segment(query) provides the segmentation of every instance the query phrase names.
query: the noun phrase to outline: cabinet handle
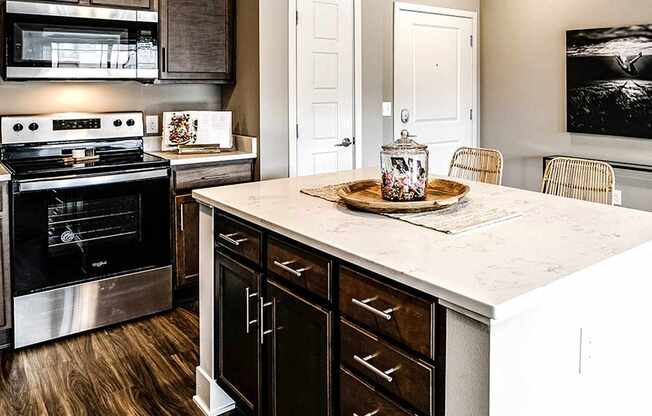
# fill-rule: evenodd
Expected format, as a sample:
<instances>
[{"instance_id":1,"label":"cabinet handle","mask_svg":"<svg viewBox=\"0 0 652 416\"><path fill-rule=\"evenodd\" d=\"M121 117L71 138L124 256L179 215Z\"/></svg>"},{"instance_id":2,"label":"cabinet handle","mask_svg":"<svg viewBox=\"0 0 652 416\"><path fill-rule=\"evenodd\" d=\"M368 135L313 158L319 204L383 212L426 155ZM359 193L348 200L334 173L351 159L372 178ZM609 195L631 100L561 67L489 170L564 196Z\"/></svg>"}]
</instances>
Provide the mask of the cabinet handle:
<instances>
[{"instance_id":1,"label":"cabinet handle","mask_svg":"<svg viewBox=\"0 0 652 416\"><path fill-rule=\"evenodd\" d=\"M265 303L263 297L260 297L260 326L259 324L260 332L260 342L262 346L264 343L264 337L269 334L273 332L273 329L265 330L264 327L264 308L271 306L275 303L272 302L274 301Z\"/></svg>"},{"instance_id":2,"label":"cabinet handle","mask_svg":"<svg viewBox=\"0 0 652 416\"><path fill-rule=\"evenodd\" d=\"M379 353L376 353L362 358L357 355L353 356L354 360L375 374L382 378L386 381L390 383L393 381L393 377L391 375L400 369L400 365L385 371L382 371L368 362L374 358L378 357Z\"/></svg>"},{"instance_id":3,"label":"cabinet handle","mask_svg":"<svg viewBox=\"0 0 652 416\"><path fill-rule=\"evenodd\" d=\"M180 231L183 232L184 232L184 204L180 205Z\"/></svg>"},{"instance_id":4,"label":"cabinet handle","mask_svg":"<svg viewBox=\"0 0 652 416\"><path fill-rule=\"evenodd\" d=\"M162 69L161 67L161 72L166 72L166 49L167 48L163 47L161 49L161 63Z\"/></svg>"},{"instance_id":5,"label":"cabinet handle","mask_svg":"<svg viewBox=\"0 0 652 416\"><path fill-rule=\"evenodd\" d=\"M371 302L376 301L379 297L372 297L361 301L352 297L352 303L374 314L387 320L392 320L392 313L400 308L397 307L390 308L380 311L382 310L377 309L370 305Z\"/></svg>"},{"instance_id":6,"label":"cabinet handle","mask_svg":"<svg viewBox=\"0 0 652 416\"><path fill-rule=\"evenodd\" d=\"M369 412L361 416L374 416L379 414L380 410L381 409L376 409L376 410ZM352 416L359 416L358 414L354 412Z\"/></svg>"},{"instance_id":7,"label":"cabinet handle","mask_svg":"<svg viewBox=\"0 0 652 416\"><path fill-rule=\"evenodd\" d=\"M288 266L291 264L293 264L297 262L294 260L287 261L283 262L281 262L274 260L274 265L290 273L295 275L297 277L302 277L302 273L311 269L311 267L306 267L298 269L294 269Z\"/></svg>"},{"instance_id":8,"label":"cabinet handle","mask_svg":"<svg viewBox=\"0 0 652 416\"><path fill-rule=\"evenodd\" d=\"M248 241L248 238L237 239L233 239L240 233L225 234L221 234L221 232L218 236L222 239L235 246L239 246L240 244L245 242Z\"/></svg>"},{"instance_id":9,"label":"cabinet handle","mask_svg":"<svg viewBox=\"0 0 652 416\"><path fill-rule=\"evenodd\" d=\"M258 322L256 321L258 320L251 320L250 315L250 299L258 296L258 292L252 293L250 293L250 289L248 286L245 290L245 300L246 304L245 308L246 316L246 334L250 334L250 326Z\"/></svg>"}]
</instances>

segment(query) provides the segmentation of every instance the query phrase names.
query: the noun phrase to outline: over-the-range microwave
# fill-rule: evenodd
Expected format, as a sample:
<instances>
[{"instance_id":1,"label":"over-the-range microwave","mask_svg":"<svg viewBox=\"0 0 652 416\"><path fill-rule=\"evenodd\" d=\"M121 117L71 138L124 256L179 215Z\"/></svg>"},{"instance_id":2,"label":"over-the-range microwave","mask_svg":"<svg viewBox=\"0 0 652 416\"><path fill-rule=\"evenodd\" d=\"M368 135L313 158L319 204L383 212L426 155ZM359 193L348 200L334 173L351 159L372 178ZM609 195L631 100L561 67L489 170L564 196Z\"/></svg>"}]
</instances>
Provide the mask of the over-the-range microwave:
<instances>
[{"instance_id":1,"label":"over-the-range microwave","mask_svg":"<svg viewBox=\"0 0 652 416\"><path fill-rule=\"evenodd\" d=\"M2 7L2 34L4 38L0 48L2 55L2 77L7 80L136 80L151 82L158 78L158 13L149 11L17 1L8 0Z\"/></svg>"}]
</instances>

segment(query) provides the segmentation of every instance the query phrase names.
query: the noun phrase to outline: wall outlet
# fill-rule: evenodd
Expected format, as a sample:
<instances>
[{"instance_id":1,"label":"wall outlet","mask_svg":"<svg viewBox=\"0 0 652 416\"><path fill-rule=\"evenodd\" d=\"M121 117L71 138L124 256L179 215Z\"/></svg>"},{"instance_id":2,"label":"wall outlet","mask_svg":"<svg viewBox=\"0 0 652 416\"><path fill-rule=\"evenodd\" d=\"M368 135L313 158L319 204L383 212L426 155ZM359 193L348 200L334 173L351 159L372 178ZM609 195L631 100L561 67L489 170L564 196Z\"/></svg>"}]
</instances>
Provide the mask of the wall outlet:
<instances>
[{"instance_id":1,"label":"wall outlet","mask_svg":"<svg viewBox=\"0 0 652 416\"><path fill-rule=\"evenodd\" d=\"M159 132L159 116L157 115L146 115L145 119L146 123L146 134L158 134Z\"/></svg>"},{"instance_id":2,"label":"wall outlet","mask_svg":"<svg viewBox=\"0 0 652 416\"><path fill-rule=\"evenodd\" d=\"M613 202L615 205L622 206L623 201L622 198L622 192L623 191L615 189L613 193Z\"/></svg>"},{"instance_id":3,"label":"wall outlet","mask_svg":"<svg viewBox=\"0 0 652 416\"><path fill-rule=\"evenodd\" d=\"M391 117L392 115L392 102L383 102L382 105L382 116L385 117Z\"/></svg>"}]
</instances>

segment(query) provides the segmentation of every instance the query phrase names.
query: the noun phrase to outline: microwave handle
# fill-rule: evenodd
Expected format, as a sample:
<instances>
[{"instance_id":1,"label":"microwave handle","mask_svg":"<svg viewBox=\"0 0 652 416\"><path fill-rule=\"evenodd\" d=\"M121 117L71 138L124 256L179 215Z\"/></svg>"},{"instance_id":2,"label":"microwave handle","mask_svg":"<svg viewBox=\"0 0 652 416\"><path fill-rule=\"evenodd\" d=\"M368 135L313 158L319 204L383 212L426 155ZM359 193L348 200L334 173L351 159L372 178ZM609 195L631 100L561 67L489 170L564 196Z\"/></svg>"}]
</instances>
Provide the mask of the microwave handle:
<instances>
[{"instance_id":1,"label":"microwave handle","mask_svg":"<svg viewBox=\"0 0 652 416\"><path fill-rule=\"evenodd\" d=\"M37 191L42 191L55 189L59 190L64 189L93 186L121 183L168 177L169 175L168 169L153 169L155 170L138 171L106 175L81 177L73 178L68 178L41 180L34 180L18 181L18 192Z\"/></svg>"}]
</instances>

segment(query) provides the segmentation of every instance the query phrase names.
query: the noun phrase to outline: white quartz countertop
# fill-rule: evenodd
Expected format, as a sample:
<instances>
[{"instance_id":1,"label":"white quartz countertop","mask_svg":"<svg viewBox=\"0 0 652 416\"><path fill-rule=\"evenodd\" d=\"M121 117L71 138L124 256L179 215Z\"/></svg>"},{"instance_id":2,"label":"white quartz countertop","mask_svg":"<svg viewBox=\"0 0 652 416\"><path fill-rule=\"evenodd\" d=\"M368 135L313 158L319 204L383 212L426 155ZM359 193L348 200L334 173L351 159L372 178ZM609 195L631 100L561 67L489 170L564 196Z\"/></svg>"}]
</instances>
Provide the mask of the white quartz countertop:
<instances>
[{"instance_id":1,"label":"white quartz countertop","mask_svg":"<svg viewBox=\"0 0 652 416\"><path fill-rule=\"evenodd\" d=\"M377 169L366 169L333 174L259 182L193 191L193 196L201 202L241 217L251 222L286 236L491 319L505 319L528 307L529 303L549 300L561 281L602 262L652 240L652 213L544 195L534 192L470 182L471 196L476 192L511 203L524 215L518 219L457 235L449 235L379 215L351 211L334 203L300 193L300 189L377 177Z\"/></svg>"},{"instance_id":2,"label":"white quartz countertop","mask_svg":"<svg viewBox=\"0 0 652 416\"><path fill-rule=\"evenodd\" d=\"M7 170L4 165L0 163L0 182L5 182L11 180L11 176L9 172Z\"/></svg>"},{"instance_id":3,"label":"white quartz countertop","mask_svg":"<svg viewBox=\"0 0 652 416\"><path fill-rule=\"evenodd\" d=\"M258 157L255 153L243 151L232 151L217 153L195 154L178 154L177 152L167 151L151 151L147 153L169 160L171 165L184 165L204 163L219 162L239 160L244 160L255 159Z\"/></svg>"}]
</instances>

